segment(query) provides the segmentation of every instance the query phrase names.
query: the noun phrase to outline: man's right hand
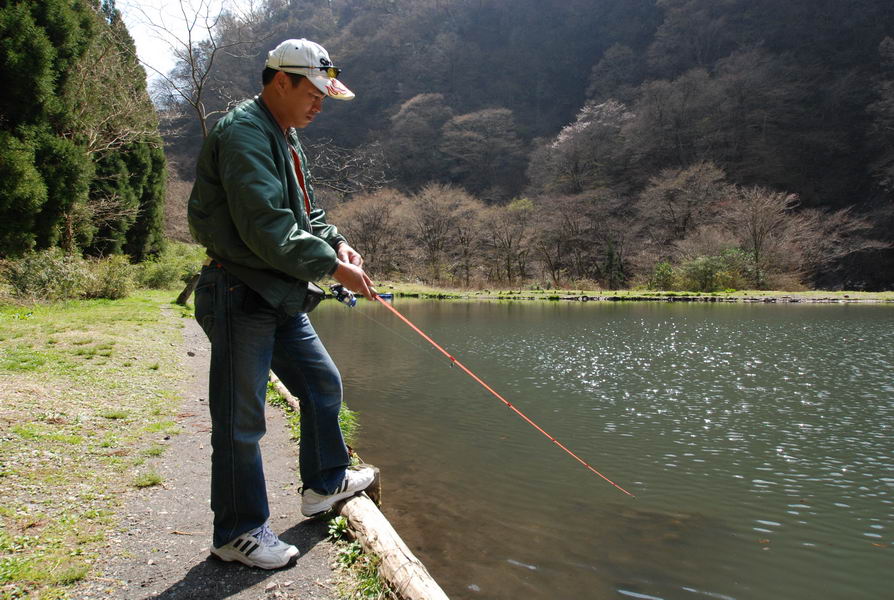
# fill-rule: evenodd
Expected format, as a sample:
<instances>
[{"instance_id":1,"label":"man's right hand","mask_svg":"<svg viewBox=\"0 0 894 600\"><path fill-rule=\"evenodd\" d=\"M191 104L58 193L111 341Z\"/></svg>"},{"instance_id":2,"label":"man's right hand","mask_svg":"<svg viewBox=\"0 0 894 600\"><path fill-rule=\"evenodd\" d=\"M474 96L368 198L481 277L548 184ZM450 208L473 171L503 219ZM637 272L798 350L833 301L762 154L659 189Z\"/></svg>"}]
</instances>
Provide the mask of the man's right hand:
<instances>
[{"instance_id":1,"label":"man's right hand","mask_svg":"<svg viewBox=\"0 0 894 600\"><path fill-rule=\"evenodd\" d=\"M361 267L339 260L337 268L333 275L334 279L353 292L361 294L370 301L374 300L377 293L372 286L371 280Z\"/></svg>"}]
</instances>

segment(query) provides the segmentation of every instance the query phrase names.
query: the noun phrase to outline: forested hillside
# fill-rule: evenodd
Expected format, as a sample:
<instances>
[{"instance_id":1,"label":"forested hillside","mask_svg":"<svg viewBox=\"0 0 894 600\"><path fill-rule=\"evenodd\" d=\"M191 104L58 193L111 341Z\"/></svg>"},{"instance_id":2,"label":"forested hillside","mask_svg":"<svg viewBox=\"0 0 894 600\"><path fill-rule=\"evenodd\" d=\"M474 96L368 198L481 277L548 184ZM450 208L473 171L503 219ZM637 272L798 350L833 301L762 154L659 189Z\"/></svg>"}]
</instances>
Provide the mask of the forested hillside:
<instances>
[{"instance_id":1,"label":"forested hillside","mask_svg":"<svg viewBox=\"0 0 894 600\"><path fill-rule=\"evenodd\" d=\"M318 152L317 185L336 209L355 216L372 203L385 207L390 226L364 235L371 239L396 231L413 232L405 248L396 239L377 268L406 274L423 257L428 280L537 280L557 284L589 279L611 287L642 283L696 287L810 285L880 289L894 285L894 203L894 9L889 0L563 0L267 0L249 19L225 18L217 29L216 45L236 44L217 54L203 100L209 113L256 93L266 51L284 38L305 37L324 43L343 72L342 80L358 94L353 103L331 103L304 136ZM202 132L191 108L174 96L162 97L170 151L187 179ZM471 200L460 202L478 230L464 233L448 226L443 239L434 243L418 212L433 189ZM521 228L499 243L499 222ZM190 73L189 64L179 65L180 82ZM385 182L392 190L369 196ZM202 45L207 60L213 45Z\"/></svg>"},{"instance_id":2,"label":"forested hillside","mask_svg":"<svg viewBox=\"0 0 894 600\"><path fill-rule=\"evenodd\" d=\"M138 261L158 251L163 243L165 160L156 115L146 90L145 73L136 60L134 45L111 0L53 0L27 1L1 0L0 7L0 258L17 257L30 250L60 247L69 253L102 256L123 253Z\"/></svg>"}]
</instances>

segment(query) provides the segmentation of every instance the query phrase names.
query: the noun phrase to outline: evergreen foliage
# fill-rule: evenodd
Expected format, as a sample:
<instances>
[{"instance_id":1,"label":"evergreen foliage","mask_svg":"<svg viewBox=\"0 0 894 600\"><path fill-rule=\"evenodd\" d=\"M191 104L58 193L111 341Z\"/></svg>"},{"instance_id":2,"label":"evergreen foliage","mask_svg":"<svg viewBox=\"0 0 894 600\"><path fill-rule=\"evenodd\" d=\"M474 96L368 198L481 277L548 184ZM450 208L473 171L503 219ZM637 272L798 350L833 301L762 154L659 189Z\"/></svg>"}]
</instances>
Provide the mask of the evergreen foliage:
<instances>
[{"instance_id":1,"label":"evergreen foliage","mask_svg":"<svg viewBox=\"0 0 894 600\"><path fill-rule=\"evenodd\" d=\"M70 253L112 254L125 251L136 261L161 250L165 163L155 113L145 89L145 73L135 58L135 49L112 0L5 0L0 3L0 80L4 85L0 105L0 256L15 257L34 249L60 247Z\"/></svg>"}]
</instances>

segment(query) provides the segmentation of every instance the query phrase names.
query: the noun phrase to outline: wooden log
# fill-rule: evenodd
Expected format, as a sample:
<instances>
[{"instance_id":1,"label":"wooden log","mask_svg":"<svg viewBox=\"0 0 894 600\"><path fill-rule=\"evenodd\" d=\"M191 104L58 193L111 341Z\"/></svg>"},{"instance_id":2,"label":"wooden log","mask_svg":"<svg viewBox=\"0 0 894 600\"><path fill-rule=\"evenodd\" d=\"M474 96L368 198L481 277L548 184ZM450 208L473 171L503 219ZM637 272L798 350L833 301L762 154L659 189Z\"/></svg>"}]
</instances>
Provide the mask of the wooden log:
<instances>
[{"instance_id":1,"label":"wooden log","mask_svg":"<svg viewBox=\"0 0 894 600\"><path fill-rule=\"evenodd\" d=\"M300 407L298 399L292 395L278 377L271 371L269 374L269 380L273 383L274 388L293 410L300 412Z\"/></svg>"},{"instance_id":2,"label":"wooden log","mask_svg":"<svg viewBox=\"0 0 894 600\"><path fill-rule=\"evenodd\" d=\"M349 528L366 552L380 557L379 573L401 600L448 600L447 596L431 576L425 567L406 545L379 509L375 502L381 502L381 484L378 470L376 467L376 479L367 492L348 499L335 506L339 513L347 519ZM271 371L270 379L277 391L294 410L300 410L298 401Z\"/></svg>"},{"instance_id":3,"label":"wooden log","mask_svg":"<svg viewBox=\"0 0 894 600\"><path fill-rule=\"evenodd\" d=\"M447 596L431 576L423 564L416 558L372 500L363 493L343 501L338 508L339 513L347 519L349 527L354 533L366 552L380 557L379 573L401 600L448 600Z\"/></svg>"},{"instance_id":4,"label":"wooden log","mask_svg":"<svg viewBox=\"0 0 894 600\"><path fill-rule=\"evenodd\" d=\"M178 305L185 306L193 293L195 289L200 276L199 274L195 274L186 285L182 292L177 296L176 302Z\"/></svg>"}]
</instances>

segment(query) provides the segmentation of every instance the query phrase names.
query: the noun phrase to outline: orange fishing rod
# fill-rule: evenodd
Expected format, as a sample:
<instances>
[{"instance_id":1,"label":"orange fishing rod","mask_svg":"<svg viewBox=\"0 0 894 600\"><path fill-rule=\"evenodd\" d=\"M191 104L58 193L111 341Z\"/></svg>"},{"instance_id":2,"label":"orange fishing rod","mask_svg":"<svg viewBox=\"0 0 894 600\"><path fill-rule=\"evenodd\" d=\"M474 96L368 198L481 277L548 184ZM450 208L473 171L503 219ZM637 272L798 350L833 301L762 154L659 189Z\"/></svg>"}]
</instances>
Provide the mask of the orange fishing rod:
<instances>
[{"instance_id":1,"label":"orange fishing rod","mask_svg":"<svg viewBox=\"0 0 894 600\"><path fill-rule=\"evenodd\" d=\"M589 470L628 496L635 497L634 495L604 475L560 442L492 388L479 377L443 348L377 293L375 299L411 328L450 360L452 364L457 366L530 425ZM332 290L336 299L354 307L352 296L348 301L342 286L332 286Z\"/></svg>"}]
</instances>

